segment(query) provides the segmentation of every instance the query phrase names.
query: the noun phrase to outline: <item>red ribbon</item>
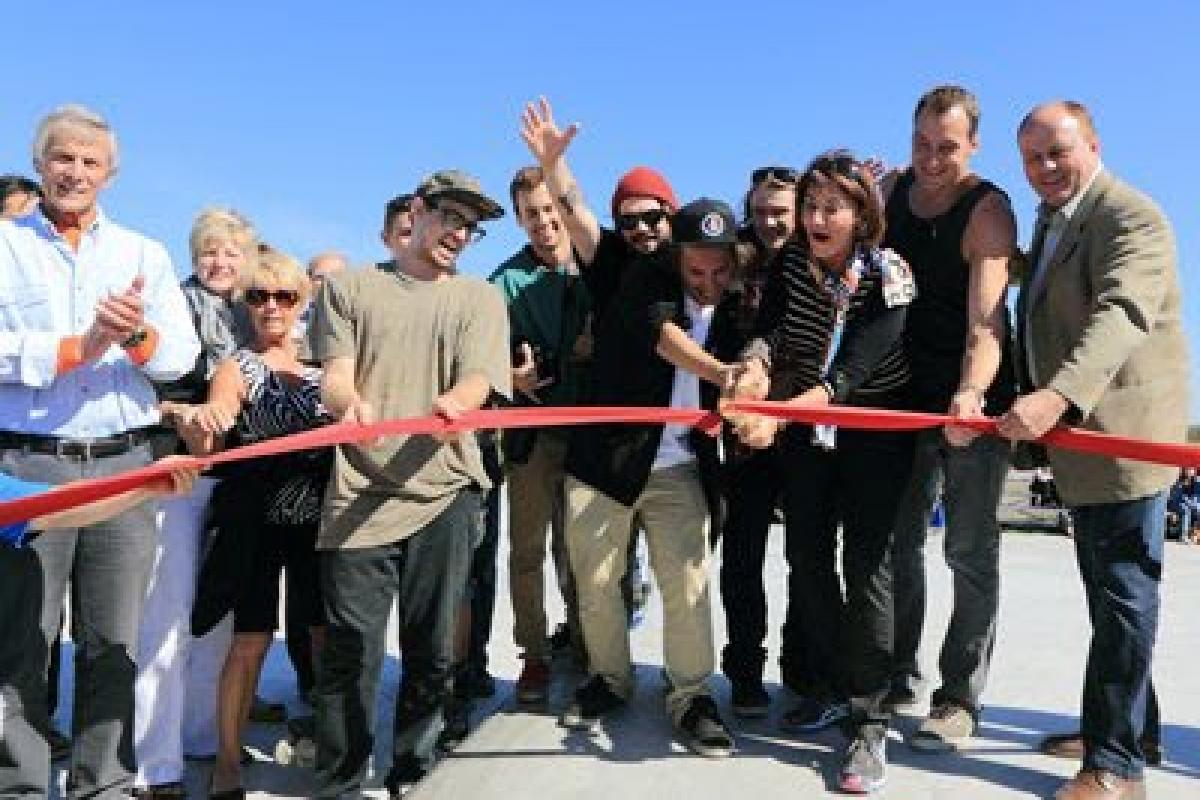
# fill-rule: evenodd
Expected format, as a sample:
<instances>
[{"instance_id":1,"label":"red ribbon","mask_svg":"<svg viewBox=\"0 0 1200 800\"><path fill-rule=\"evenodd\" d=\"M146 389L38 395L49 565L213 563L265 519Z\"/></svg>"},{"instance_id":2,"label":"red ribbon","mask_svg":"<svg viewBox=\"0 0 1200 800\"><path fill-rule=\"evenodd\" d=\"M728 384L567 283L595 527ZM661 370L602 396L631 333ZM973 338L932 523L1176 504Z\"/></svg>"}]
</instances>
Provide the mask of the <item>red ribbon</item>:
<instances>
[{"instance_id":1,"label":"red ribbon","mask_svg":"<svg viewBox=\"0 0 1200 800\"><path fill-rule=\"evenodd\" d=\"M436 415L385 421L368 425L341 423L225 451L208 457L188 458L185 462L204 469L212 465L306 449L366 441L382 436L405 434L431 434L479 429L500 429L610 423L671 424L694 426L713 436L721 429L721 418L716 413L693 409L673 409L638 407L539 407L473 411L452 422ZM948 415L838 406L800 406L768 401L734 401L727 405L727 410L762 414L806 424L827 424L847 428L874 430L918 430L952 423L992 434L996 429L995 419L954 420ZM163 482L172 468L160 462L108 477L80 481L19 500L0 502L0 524L10 524L106 498L133 489ZM1200 465L1200 446L1152 442L1070 428L1057 428L1039 439L1042 444L1093 454L1180 467Z\"/></svg>"}]
</instances>

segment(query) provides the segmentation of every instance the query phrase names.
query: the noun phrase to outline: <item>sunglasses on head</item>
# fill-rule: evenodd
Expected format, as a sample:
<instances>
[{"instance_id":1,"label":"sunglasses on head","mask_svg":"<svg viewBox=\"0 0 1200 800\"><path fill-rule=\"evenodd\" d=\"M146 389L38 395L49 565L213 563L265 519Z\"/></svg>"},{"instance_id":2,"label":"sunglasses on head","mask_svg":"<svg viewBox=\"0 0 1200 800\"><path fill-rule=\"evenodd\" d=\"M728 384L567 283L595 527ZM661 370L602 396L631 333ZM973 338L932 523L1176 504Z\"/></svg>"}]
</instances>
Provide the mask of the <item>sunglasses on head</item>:
<instances>
[{"instance_id":1,"label":"sunglasses on head","mask_svg":"<svg viewBox=\"0 0 1200 800\"><path fill-rule=\"evenodd\" d=\"M626 213L618 213L614 219L617 230L635 230L640 222L648 228L652 229L665 219L669 218L669 212L663 209L653 209L645 211Z\"/></svg>"},{"instance_id":2,"label":"sunglasses on head","mask_svg":"<svg viewBox=\"0 0 1200 800\"><path fill-rule=\"evenodd\" d=\"M843 151L833 153L818 157L812 164L811 170L828 174L839 174L845 177L861 182L865 180L862 164L851 154Z\"/></svg>"},{"instance_id":3,"label":"sunglasses on head","mask_svg":"<svg viewBox=\"0 0 1200 800\"><path fill-rule=\"evenodd\" d=\"M775 166L769 166L756 169L751 173L751 182L755 187L769 179L778 182L790 184L796 184L800 176L799 172L789 167Z\"/></svg>"},{"instance_id":4,"label":"sunglasses on head","mask_svg":"<svg viewBox=\"0 0 1200 800\"><path fill-rule=\"evenodd\" d=\"M291 289L270 290L258 288L247 289L244 295L245 303L257 307L264 306L270 300L274 300L279 307L286 308L292 308L299 300L299 292Z\"/></svg>"}]
</instances>

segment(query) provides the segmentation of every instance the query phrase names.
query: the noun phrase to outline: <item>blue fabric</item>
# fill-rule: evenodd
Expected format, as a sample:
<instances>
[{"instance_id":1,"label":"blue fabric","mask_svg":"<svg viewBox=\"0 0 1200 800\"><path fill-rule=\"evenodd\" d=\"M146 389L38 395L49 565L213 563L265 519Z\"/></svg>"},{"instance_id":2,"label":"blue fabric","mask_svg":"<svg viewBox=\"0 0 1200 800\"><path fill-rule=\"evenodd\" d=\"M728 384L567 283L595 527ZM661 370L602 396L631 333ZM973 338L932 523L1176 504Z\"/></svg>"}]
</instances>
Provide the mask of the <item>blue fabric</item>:
<instances>
[{"instance_id":1,"label":"blue fabric","mask_svg":"<svg viewBox=\"0 0 1200 800\"><path fill-rule=\"evenodd\" d=\"M49 490L50 486L46 484L24 481L0 472L0 501L16 500L34 494ZM0 525L0 544L19 547L28 540L29 526L29 521L21 521L15 523Z\"/></svg>"},{"instance_id":2,"label":"blue fabric","mask_svg":"<svg viewBox=\"0 0 1200 800\"><path fill-rule=\"evenodd\" d=\"M1163 561L1164 518L1168 492L1164 491L1143 499L1072 508L1077 558L1093 631L1084 680L1081 727L1085 745L1084 768L1107 770L1125 778L1140 778L1146 761L1141 747L1150 699L1150 674L1160 606L1159 588Z\"/></svg>"}]
</instances>

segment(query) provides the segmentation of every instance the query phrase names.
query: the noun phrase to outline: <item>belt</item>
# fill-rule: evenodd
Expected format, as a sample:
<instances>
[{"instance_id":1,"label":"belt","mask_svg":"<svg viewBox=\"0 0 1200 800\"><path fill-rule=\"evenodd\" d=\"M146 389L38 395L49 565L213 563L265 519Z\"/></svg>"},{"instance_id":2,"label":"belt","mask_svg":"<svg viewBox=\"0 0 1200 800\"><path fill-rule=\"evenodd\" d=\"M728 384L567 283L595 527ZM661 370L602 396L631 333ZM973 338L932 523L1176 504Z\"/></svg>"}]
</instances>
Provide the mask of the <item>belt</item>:
<instances>
[{"instance_id":1,"label":"belt","mask_svg":"<svg viewBox=\"0 0 1200 800\"><path fill-rule=\"evenodd\" d=\"M8 432L0 431L0 450L8 449L21 450L33 453L75 458L86 460L116 456L126 453L137 446L146 443L149 439L148 432L142 428L129 432L96 438L71 438L49 435Z\"/></svg>"}]
</instances>

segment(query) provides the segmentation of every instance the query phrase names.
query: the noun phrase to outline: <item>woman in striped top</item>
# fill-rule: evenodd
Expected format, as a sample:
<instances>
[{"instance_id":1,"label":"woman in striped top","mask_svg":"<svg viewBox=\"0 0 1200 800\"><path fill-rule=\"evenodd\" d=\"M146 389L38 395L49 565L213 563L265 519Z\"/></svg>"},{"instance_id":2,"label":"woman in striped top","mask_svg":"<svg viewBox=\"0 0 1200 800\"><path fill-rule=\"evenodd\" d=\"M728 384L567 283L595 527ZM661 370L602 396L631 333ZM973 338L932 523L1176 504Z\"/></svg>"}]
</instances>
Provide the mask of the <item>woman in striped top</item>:
<instances>
[{"instance_id":1,"label":"woman in striped top","mask_svg":"<svg viewBox=\"0 0 1200 800\"><path fill-rule=\"evenodd\" d=\"M862 794L880 788L884 781L887 714L883 707L891 661L892 619L888 552L896 508L913 459L911 434L836 430L830 426L782 425L772 418L746 416L734 420L739 437L750 446L765 447L778 438L785 475L785 510L793 602L786 625L807 656L801 704L784 718L785 726L804 731L820 730L849 715L853 736L841 773L841 789ZM848 153L836 152L815 158L797 184L803 235L780 250L738 386L740 396L784 400L798 404L834 404L905 408L909 369L901 342L906 309L915 292L910 269L897 254L878 249L885 217L872 174ZM836 570L837 530L842 529L842 593Z\"/></svg>"}]
</instances>

